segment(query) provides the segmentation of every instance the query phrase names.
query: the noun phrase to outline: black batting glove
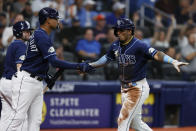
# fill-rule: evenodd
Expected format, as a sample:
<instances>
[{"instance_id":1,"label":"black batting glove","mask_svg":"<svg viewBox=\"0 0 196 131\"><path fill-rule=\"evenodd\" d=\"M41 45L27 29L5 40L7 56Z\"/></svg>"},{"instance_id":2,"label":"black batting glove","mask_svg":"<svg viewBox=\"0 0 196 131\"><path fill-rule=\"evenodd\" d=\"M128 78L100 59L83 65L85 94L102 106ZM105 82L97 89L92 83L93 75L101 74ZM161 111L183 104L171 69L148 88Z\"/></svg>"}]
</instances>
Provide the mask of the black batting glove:
<instances>
[{"instance_id":1,"label":"black batting glove","mask_svg":"<svg viewBox=\"0 0 196 131\"><path fill-rule=\"evenodd\" d=\"M48 73L45 79L46 84L47 82L47 87L50 89L52 89L53 85L54 87L55 81L53 80L53 76L49 74Z\"/></svg>"},{"instance_id":2,"label":"black batting glove","mask_svg":"<svg viewBox=\"0 0 196 131\"><path fill-rule=\"evenodd\" d=\"M91 73L95 72L95 68L87 63L88 62L83 62L78 64L78 68L81 72L86 73Z\"/></svg>"}]
</instances>

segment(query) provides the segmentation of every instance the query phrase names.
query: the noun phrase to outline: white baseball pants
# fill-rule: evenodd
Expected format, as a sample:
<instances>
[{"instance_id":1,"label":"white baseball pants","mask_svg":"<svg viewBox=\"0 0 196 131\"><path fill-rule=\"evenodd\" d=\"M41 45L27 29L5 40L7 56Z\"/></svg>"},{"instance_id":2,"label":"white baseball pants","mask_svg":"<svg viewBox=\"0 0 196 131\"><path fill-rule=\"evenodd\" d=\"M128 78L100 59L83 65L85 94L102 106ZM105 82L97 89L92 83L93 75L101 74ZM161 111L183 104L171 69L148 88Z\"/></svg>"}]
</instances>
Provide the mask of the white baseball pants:
<instances>
[{"instance_id":1,"label":"white baseball pants","mask_svg":"<svg viewBox=\"0 0 196 131\"><path fill-rule=\"evenodd\" d=\"M5 126L4 125L7 120L8 120L10 113L12 109L11 104L11 99L12 89L11 80L10 80L3 78L2 78L0 82L0 95L2 99L1 98L2 106L1 114L0 123L0 130L2 131L6 130L4 128Z\"/></svg>"},{"instance_id":2,"label":"white baseball pants","mask_svg":"<svg viewBox=\"0 0 196 131\"><path fill-rule=\"evenodd\" d=\"M2 78L0 82L0 95L2 99L1 98L2 106L1 116L0 123L0 131L5 131L7 128L7 124L9 121L10 112L12 111L12 104L11 106L12 100L12 89L14 86L12 85L12 81L16 77L12 77L12 80L10 80L8 79ZM26 131L27 129L27 119L26 117L25 122L22 126L21 128L20 126L20 131Z\"/></svg>"},{"instance_id":3,"label":"white baseball pants","mask_svg":"<svg viewBox=\"0 0 196 131\"><path fill-rule=\"evenodd\" d=\"M30 74L24 71L18 72L17 77L18 78L13 79L12 83L14 86L14 88L12 88L12 105L13 109L10 114L8 121L9 119L9 121L6 126L7 127L6 131L21 131L21 127L22 127L25 120L27 114L28 122L28 130L26 131L40 131L40 127L42 115L43 97L43 82L41 81L39 81L34 78L30 77Z\"/></svg>"},{"instance_id":4,"label":"white baseball pants","mask_svg":"<svg viewBox=\"0 0 196 131\"><path fill-rule=\"evenodd\" d=\"M129 129L130 127L137 131L152 131L152 130L147 124L142 121L141 117L142 110L142 106L145 100L149 95L149 91L150 89L148 84L145 78L141 80L136 82L136 86L133 86L129 88L122 88L121 86L122 107L120 111L119 117L118 120L118 131L129 131Z\"/></svg>"}]
</instances>

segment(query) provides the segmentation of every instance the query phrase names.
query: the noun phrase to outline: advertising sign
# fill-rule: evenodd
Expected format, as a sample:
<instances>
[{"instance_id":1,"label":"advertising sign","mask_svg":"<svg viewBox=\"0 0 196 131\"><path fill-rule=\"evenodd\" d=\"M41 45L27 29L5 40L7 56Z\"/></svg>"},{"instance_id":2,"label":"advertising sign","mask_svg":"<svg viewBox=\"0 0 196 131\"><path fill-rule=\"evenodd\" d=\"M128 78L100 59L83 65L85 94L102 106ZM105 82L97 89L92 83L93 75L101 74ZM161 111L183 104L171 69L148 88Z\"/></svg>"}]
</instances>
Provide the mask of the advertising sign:
<instances>
[{"instance_id":1,"label":"advertising sign","mask_svg":"<svg viewBox=\"0 0 196 131\"><path fill-rule=\"evenodd\" d=\"M46 94L44 98L45 103L43 107L43 118L41 128L95 128L93 127L100 128L104 127L106 128L111 127L110 122L111 124L111 119L110 121L111 115L110 111L111 109L111 95L107 94Z\"/></svg>"}]
</instances>

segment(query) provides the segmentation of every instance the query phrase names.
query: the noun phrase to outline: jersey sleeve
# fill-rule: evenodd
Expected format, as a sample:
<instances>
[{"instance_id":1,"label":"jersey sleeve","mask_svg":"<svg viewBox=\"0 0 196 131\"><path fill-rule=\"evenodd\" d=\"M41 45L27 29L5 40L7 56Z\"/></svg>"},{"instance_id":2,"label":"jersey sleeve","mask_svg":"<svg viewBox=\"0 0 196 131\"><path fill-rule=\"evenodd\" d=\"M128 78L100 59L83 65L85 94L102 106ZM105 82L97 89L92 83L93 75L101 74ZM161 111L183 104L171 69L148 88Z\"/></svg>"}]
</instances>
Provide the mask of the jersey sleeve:
<instances>
[{"instance_id":1,"label":"jersey sleeve","mask_svg":"<svg viewBox=\"0 0 196 131\"><path fill-rule=\"evenodd\" d=\"M23 62L25 58L26 49L26 45L23 43L19 43L16 51L15 58L15 62L16 64L20 64L23 63Z\"/></svg>"},{"instance_id":2,"label":"jersey sleeve","mask_svg":"<svg viewBox=\"0 0 196 131\"><path fill-rule=\"evenodd\" d=\"M108 50L106 54L106 58L110 60L115 60L116 59L115 54L119 53L118 52L118 47L116 43L113 43Z\"/></svg>"},{"instance_id":3,"label":"jersey sleeve","mask_svg":"<svg viewBox=\"0 0 196 131\"><path fill-rule=\"evenodd\" d=\"M157 50L149 45L143 42L141 44L141 50L144 54L145 55L149 58L153 59L155 54L157 53Z\"/></svg>"},{"instance_id":4,"label":"jersey sleeve","mask_svg":"<svg viewBox=\"0 0 196 131\"><path fill-rule=\"evenodd\" d=\"M45 59L46 59L51 56L54 55L56 55L56 53L51 41L48 36L48 38L45 37L47 36L42 36L41 38L41 35L37 34L39 35L36 40L37 40L37 45L42 54L44 58Z\"/></svg>"}]
</instances>

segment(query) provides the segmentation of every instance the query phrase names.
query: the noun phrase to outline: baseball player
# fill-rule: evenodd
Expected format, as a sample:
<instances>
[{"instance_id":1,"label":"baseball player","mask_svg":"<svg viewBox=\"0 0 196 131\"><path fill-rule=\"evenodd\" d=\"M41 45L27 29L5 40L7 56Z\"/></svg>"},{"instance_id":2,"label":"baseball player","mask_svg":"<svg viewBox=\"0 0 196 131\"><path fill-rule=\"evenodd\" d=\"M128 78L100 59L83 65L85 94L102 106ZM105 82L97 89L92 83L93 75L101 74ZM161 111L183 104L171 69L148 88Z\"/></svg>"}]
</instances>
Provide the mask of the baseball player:
<instances>
[{"instance_id":1,"label":"baseball player","mask_svg":"<svg viewBox=\"0 0 196 131\"><path fill-rule=\"evenodd\" d=\"M9 117L9 115L12 109L11 106L11 101L12 101L11 97L12 91L12 87L11 80L15 78L14 76L17 71L19 71L19 70L24 59L25 59L26 45L24 42L28 40L30 37L30 33L31 29L30 28L30 24L26 21L21 21L14 24L13 29L13 34L16 38L8 47L8 48L4 65L4 70L2 78L0 82L0 95L2 98L2 109L1 113L2 115L0 121L0 129L1 131L5 131L6 130L5 128L6 126L4 125L7 121Z\"/></svg>"},{"instance_id":2,"label":"baseball player","mask_svg":"<svg viewBox=\"0 0 196 131\"><path fill-rule=\"evenodd\" d=\"M115 60L118 62L118 66L121 84L122 106L118 119L118 131L129 131L130 126L137 131L150 131L152 130L147 124L142 121L141 116L142 110L142 106L145 100L149 94L149 86L146 80L146 66L148 59L153 59L155 60L173 64L175 68L176 68L178 72L180 71L179 67L183 65L187 65L189 63L180 62L170 57L162 52L155 49L144 43L138 39L134 37L134 30L135 26L131 20L125 18L117 19L117 22L114 28L114 34L118 37L117 41L113 43L107 53L97 61L88 64L96 68L103 66L110 62L110 61Z\"/></svg>"},{"instance_id":3,"label":"baseball player","mask_svg":"<svg viewBox=\"0 0 196 131\"><path fill-rule=\"evenodd\" d=\"M64 69L74 69L79 70L83 72L87 72L92 68L86 63L70 63L65 61L59 60L56 56L55 50L49 36L51 31L55 30L58 26L58 22L59 16L58 11L52 8L46 7L39 11L39 19L40 27L33 32L27 46L26 57L19 72L17 74L17 78L13 79L12 83L14 86L12 96L12 104L13 110L10 114L9 121L6 131L12 131L18 130L23 123L27 113L28 123L28 131L39 131L41 122L42 115L43 97L43 79L46 78L49 67L49 62L52 66Z\"/></svg>"}]
</instances>

